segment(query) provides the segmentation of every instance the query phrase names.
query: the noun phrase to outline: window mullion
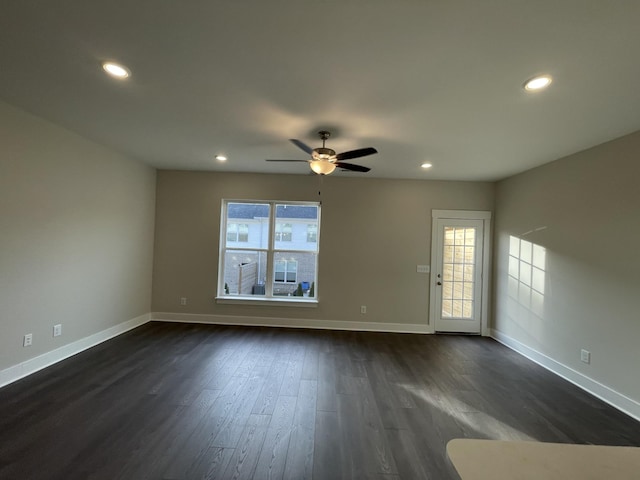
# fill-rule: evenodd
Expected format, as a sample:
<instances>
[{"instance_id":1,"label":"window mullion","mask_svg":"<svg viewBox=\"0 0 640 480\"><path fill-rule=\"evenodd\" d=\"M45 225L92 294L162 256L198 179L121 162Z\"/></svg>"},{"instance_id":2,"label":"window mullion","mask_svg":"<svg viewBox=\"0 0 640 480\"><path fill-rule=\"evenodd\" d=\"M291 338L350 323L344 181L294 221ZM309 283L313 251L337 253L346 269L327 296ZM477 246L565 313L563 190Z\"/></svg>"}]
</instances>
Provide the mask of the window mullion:
<instances>
[{"instance_id":1,"label":"window mullion","mask_svg":"<svg viewBox=\"0 0 640 480\"><path fill-rule=\"evenodd\" d=\"M274 277L274 256L275 234L275 219L276 215L274 203L269 203L269 228L267 257L267 268L265 286L265 296L269 298L273 297Z\"/></svg>"}]
</instances>

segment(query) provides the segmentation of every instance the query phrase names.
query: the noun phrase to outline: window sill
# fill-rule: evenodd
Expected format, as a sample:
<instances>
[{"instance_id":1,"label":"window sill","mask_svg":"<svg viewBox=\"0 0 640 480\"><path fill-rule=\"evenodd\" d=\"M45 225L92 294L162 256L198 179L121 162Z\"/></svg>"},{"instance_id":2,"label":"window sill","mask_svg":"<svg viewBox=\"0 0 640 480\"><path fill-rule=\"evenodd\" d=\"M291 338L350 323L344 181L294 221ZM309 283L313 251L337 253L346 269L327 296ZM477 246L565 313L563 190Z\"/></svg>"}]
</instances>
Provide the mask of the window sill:
<instances>
[{"instance_id":1,"label":"window sill","mask_svg":"<svg viewBox=\"0 0 640 480\"><path fill-rule=\"evenodd\" d=\"M215 297L216 303L221 304L250 305L294 307L313 308L317 308L318 304L318 300L314 298L311 299L303 297L265 298L256 298L253 296L226 296L222 297Z\"/></svg>"}]
</instances>

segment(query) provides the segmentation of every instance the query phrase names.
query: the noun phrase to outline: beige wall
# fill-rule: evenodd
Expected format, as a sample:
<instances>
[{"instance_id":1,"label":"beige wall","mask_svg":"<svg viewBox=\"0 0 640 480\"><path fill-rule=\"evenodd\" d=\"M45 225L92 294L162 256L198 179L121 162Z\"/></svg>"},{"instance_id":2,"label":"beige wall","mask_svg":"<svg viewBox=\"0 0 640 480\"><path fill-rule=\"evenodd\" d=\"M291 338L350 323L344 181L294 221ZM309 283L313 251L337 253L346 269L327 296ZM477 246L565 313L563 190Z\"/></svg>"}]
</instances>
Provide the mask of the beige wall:
<instances>
[{"instance_id":1,"label":"beige wall","mask_svg":"<svg viewBox=\"0 0 640 480\"><path fill-rule=\"evenodd\" d=\"M155 186L155 170L125 158L59 127L0 102L0 370L4 369L149 312L150 308ZM24 349L22 342L25 333L33 333L33 346ZM52 326L59 323L63 324L63 336L52 338Z\"/></svg>"},{"instance_id":2,"label":"beige wall","mask_svg":"<svg viewBox=\"0 0 640 480\"><path fill-rule=\"evenodd\" d=\"M293 200L316 201L319 197L320 176L204 173L199 172L158 171L156 231L152 308L154 312L172 312L217 315L341 321L357 321L425 325L428 317L428 275L416 273L416 265L430 263L431 209L460 209L493 210L493 183L482 183L388 180L331 176L322 179L322 209L318 293L320 302L318 308L228 305L215 303L218 262L220 214L222 198L238 199ZM180 306L179 297L188 297L188 306ZM367 314L360 315L360 305L367 305Z\"/></svg>"},{"instance_id":3,"label":"beige wall","mask_svg":"<svg viewBox=\"0 0 640 480\"><path fill-rule=\"evenodd\" d=\"M628 409L640 407L640 384L638 372L640 365L640 302L640 256L637 249L640 244L640 131L532 170L498 183L496 189L495 260L495 331L502 334L568 368L564 371L569 376L575 371L635 401L630 403ZM508 264L509 240L512 235L543 247L546 251L544 296L535 305L528 304L526 287L520 291L509 285ZM591 365L579 361L582 348L591 351Z\"/></svg>"}]
</instances>

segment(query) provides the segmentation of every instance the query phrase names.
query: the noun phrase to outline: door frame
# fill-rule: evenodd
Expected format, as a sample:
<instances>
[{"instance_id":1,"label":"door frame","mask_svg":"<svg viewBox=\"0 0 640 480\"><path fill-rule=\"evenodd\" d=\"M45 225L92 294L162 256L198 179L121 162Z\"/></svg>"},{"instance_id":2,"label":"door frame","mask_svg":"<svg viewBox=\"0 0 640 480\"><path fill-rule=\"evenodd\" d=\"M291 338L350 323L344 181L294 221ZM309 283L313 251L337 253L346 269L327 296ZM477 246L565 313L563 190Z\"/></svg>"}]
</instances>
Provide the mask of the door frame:
<instances>
[{"instance_id":1,"label":"door frame","mask_svg":"<svg viewBox=\"0 0 640 480\"><path fill-rule=\"evenodd\" d=\"M439 210L433 209L431 217L431 274L429 286L430 291L429 300L429 312L428 325L430 333L435 333L435 323L437 312L435 311L437 290L436 286L437 278L437 267L434 263L438 255L437 251L439 243L437 239L437 231L435 227L436 220L457 219L477 220L483 222L482 278L480 320L481 329L480 336L489 336L490 332L488 322L489 316L490 290L491 274L490 270L491 260L491 224L492 212L488 211L453 210Z\"/></svg>"}]
</instances>

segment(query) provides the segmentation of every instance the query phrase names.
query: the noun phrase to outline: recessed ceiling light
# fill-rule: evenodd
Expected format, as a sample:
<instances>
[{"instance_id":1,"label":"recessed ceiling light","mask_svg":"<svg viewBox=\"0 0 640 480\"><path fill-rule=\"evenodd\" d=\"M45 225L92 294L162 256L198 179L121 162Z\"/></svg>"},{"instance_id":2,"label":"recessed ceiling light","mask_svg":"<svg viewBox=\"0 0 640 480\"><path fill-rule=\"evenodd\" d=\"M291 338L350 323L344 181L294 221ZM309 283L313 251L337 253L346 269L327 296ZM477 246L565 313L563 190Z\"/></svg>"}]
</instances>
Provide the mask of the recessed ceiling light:
<instances>
[{"instance_id":1,"label":"recessed ceiling light","mask_svg":"<svg viewBox=\"0 0 640 480\"><path fill-rule=\"evenodd\" d=\"M227 157L223 155L220 154L215 156L215 159L222 162L227 161Z\"/></svg>"},{"instance_id":2,"label":"recessed ceiling light","mask_svg":"<svg viewBox=\"0 0 640 480\"><path fill-rule=\"evenodd\" d=\"M421 168L426 169L428 169L432 167L434 165L430 164L432 163L426 162L422 164L421 163Z\"/></svg>"},{"instance_id":3,"label":"recessed ceiling light","mask_svg":"<svg viewBox=\"0 0 640 480\"><path fill-rule=\"evenodd\" d=\"M537 91L545 88L549 86L552 82L552 77L549 75L542 75L531 78L524 83L523 88L528 91Z\"/></svg>"},{"instance_id":4,"label":"recessed ceiling light","mask_svg":"<svg viewBox=\"0 0 640 480\"><path fill-rule=\"evenodd\" d=\"M122 79L129 77L131 73L127 68L123 66L113 62L105 62L101 65L104 71L113 77L117 78Z\"/></svg>"}]
</instances>

